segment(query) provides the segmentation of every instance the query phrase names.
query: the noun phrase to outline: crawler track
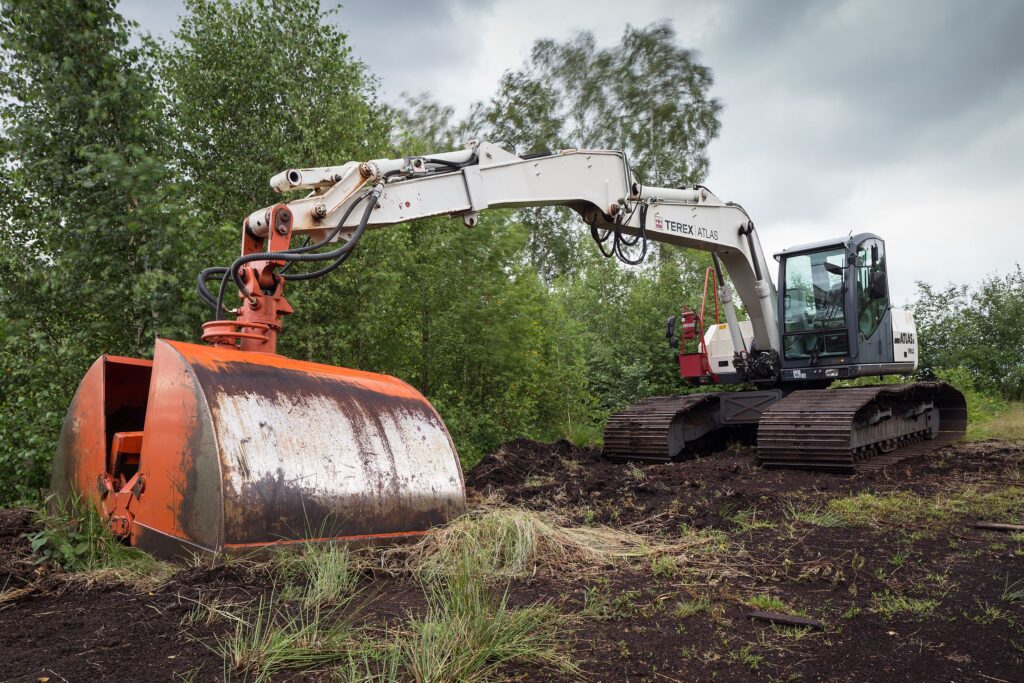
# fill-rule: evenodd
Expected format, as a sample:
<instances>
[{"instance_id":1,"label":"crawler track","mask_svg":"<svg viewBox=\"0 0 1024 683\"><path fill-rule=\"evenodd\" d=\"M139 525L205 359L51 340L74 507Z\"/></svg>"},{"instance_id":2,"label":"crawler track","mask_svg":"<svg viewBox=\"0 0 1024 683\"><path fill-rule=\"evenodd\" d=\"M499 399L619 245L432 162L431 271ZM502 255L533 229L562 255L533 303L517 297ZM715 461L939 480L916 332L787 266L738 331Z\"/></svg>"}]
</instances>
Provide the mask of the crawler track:
<instances>
[{"instance_id":1,"label":"crawler track","mask_svg":"<svg viewBox=\"0 0 1024 683\"><path fill-rule=\"evenodd\" d=\"M949 442L963 435L966 428L966 405L963 394L941 381L923 383L840 389L805 390L795 391L768 409L759 423L757 439L758 461L763 467L811 469L846 472L883 466L932 449L939 443Z\"/></svg>"},{"instance_id":2,"label":"crawler track","mask_svg":"<svg viewBox=\"0 0 1024 683\"><path fill-rule=\"evenodd\" d=\"M704 393L681 396L654 397L643 400L611 416L605 425L603 454L612 461L639 460L661 462L668 461L681 455L686 448L695 444L701 437L715 430L717 422L710 411L717 410L718 402L718 393Z\"/></svg>"}]
</instances>

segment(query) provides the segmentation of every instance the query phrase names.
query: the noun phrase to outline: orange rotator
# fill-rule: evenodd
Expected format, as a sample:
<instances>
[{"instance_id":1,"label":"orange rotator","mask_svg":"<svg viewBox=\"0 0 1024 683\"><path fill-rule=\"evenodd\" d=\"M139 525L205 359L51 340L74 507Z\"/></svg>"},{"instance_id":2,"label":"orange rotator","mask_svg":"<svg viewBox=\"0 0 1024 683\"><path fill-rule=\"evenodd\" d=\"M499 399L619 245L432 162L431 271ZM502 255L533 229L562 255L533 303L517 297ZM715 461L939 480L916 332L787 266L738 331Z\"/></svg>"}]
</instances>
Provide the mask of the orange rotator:
<instances>
[{"instance_id":1,"label":"orange rotator","mask_svg":"<svg viewBox=\"0 0 1024 683\"><path fill-rule=\"evenodd\" d=\"M255 261L244 268L248 291L235 321L218 321L205 325L207 346L157 339L153 361L105 355L97 360L86 374L70 406L58 447L50 488L59 495L80 494L97 504L114 534L136 546L164 557L237 550L314 540L385 542L419 535L465 511L465 496L461 467L450 436L436 411L417 390L394 377L284 358L273 352L281 314L292 312L281 295L281 280L273 271L282 261ZM290 236L290 216L286 206L273 207L275 224L286 226L271 239L271 252ZM249 234L243 253L263 249Z\"/></svg>"}]
</instances>

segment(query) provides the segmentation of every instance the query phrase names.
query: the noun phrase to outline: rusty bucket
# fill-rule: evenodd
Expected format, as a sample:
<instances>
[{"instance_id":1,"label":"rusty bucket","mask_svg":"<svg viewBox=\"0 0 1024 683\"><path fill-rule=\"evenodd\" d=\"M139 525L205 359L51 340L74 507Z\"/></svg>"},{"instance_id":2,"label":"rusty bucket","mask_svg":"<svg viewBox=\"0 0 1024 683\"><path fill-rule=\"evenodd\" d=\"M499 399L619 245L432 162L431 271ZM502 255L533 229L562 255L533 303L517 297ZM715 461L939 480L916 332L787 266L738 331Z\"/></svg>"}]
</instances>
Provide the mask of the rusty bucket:
<instances>
[{"instance_id":1,"label":"rusty bucket","mask_svg":"<svg viewBox=\"0 0 1024 683\"><path fill-rule=\"evenodd\" d=\"M389 376L288 359L281 356L162 340L157 340L153 361L103 355L88 371L72 401L59 443L50 488L59 495L80 494L93 501L106 517L113 532L138 547L163 557L245 550L312 540L379 543L417 536L465 511L465 492L460 464L452 441L439 415L422 395L408 384Z\"/></svg>"}]
</instances>

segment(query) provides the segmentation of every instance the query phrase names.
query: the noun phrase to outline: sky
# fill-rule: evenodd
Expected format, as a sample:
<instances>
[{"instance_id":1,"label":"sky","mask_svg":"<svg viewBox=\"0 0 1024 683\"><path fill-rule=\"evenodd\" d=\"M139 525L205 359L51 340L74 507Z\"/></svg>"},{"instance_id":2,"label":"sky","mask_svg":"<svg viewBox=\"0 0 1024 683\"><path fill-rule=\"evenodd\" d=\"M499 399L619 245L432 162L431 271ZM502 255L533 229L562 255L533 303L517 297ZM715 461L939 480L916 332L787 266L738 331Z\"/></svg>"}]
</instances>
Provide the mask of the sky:
<instances>
[{"instance_id":1,"label":"sky","mask_svg":"<svg viewBox=\"0 0 1024 683\"><path fill-rule=\"evenodd\" d=\"M334 19L348 35L353 51L379 77L381 99L396 105L403 92L430 92L436 100L465 113L472 102L490 98L503 71L520 67L537 38L565 39L578 31L592 31L601 47L617 44L627 23L638 27L666 19L675 29L682 46L692 49L715 76L712 94L723 104L721 135L709 147L711 169L705 184L722 199L741 202L754 219L766 252L855 232L876 232L886 240L891 291L895 305L912 299L918 279L937 285L976 282L991 273L1007 274L1024 259L1024 219L1014 210L1024 201L1024 1L909 0L781 1L591 0L348 0ZM122 0L120 10L149 33L171 40L183 4L177 0ZM323 0L324 9L338 4Z\"/></svg>"}]
</instances>

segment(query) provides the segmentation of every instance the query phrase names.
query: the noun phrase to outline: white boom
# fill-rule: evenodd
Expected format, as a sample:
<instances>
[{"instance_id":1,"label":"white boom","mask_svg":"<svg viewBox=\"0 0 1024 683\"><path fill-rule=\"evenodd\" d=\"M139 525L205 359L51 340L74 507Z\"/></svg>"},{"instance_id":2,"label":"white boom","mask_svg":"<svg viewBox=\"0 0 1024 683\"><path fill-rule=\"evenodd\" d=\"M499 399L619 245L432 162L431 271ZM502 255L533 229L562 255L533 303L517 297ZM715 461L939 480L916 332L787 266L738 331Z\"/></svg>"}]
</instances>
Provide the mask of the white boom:
<instances>
[{"instance_id":1,"label":"white boom","mask_svg":"<svg viewBox=\"0 0 1024 683\"><path fill-rule=\"evenodd\" d=\"M369 184L380 184L381 196L366 227L379 228L436 215L461 216L468 226L474 226L481 209L559 205L573 208L592 228L648 238L658 242L711 252L723 262L749 315L758 351L780 351L775 289L752 221L740 205L723 202L704 187L674 189L642 186L633 176L625 156L619 151L568 149L541 156L520 157L488 142L473 142L464 150L423 156L347 163L341 166L283 171L270 181L276 191L310 190L309 196L288 203L293 215L293 232L320 233L335 226L349 207L361 198L360 189ZM729 289L722 289L722 300L735 350L745 351ZM250 214L246 226L257 235L267 235L270 207ZM352 212L345 225L354 229L359 221L358 212ZM337 237L346 239L352 234L343 232Z\"/></svg>"}]
</instances>

